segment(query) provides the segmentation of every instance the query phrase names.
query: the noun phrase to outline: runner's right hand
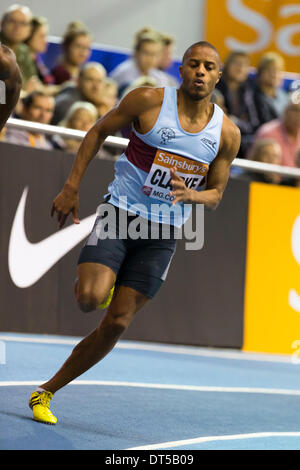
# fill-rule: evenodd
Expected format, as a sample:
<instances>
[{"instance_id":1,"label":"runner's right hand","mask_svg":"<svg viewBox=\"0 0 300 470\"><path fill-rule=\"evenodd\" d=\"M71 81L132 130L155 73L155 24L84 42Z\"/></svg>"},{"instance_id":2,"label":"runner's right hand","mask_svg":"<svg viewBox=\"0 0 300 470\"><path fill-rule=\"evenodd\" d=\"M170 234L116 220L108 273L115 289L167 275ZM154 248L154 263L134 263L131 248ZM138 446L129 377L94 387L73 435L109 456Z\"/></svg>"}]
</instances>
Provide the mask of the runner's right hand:
<instances>
[{"instance_id":1,"label":"runner's right hand","mask_svg":"<svg viewBox=\"0 0 300 470\"><path fill-rule=\"evenodd\" d=\"M58 195L53 202L51 210L51 216L52 218L56 211L59 227L59 229L62 228L69 214L72 213L73 221L76 225L80 223L78 216L79 198L77 190L73 188L66 184L62 190Z\"/></svg>"}]
</instances>

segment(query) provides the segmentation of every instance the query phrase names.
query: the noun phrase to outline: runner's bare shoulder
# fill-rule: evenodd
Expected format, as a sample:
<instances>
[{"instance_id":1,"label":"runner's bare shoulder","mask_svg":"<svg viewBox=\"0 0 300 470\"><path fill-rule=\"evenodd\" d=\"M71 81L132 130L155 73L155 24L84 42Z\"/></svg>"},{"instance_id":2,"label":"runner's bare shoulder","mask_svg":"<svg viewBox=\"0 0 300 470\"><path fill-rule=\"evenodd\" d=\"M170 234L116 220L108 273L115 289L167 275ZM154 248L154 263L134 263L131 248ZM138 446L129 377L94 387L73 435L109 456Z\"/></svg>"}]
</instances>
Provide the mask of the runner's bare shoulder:
<instances>
[{"instance_id":1,"label":"runner's bare shoulder","mask_svg":"<svg viewBox=\"0 0 300 470\"><path fill-rule=\"evenodd\" d=\"M131 91L125 96L120 104L121 107L126 105L127 111L131 111L136 116L138 116L145 112L149 111L154 108L159 107L162 105L164 94L164 88L143 87L139 87Z\"/></svg>"}]
</instances>

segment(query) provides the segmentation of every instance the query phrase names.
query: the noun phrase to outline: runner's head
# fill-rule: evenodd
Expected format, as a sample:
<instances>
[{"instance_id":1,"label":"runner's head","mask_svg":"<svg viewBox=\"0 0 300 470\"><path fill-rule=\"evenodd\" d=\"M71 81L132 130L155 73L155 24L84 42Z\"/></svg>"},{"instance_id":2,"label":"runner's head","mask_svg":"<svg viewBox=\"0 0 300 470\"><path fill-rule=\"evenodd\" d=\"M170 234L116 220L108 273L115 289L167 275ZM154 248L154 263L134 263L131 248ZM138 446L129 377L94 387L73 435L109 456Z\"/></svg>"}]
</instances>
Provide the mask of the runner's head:
<instances>
[{"instance_id":1,"label":"runner's head","mask_svg":"<svg viewBox=\"0 0 300 470\"><path fill-rule=\"evenodd\" d=\"M182 65L180 68L180 73L182 80L181 89L191 98L196 101L198 101L211 95L222 74L221 69L221 60L217 49L209 43L204 41L200 41L190 46L186 51L183 57Z\"/></svg>"}]
</instances>

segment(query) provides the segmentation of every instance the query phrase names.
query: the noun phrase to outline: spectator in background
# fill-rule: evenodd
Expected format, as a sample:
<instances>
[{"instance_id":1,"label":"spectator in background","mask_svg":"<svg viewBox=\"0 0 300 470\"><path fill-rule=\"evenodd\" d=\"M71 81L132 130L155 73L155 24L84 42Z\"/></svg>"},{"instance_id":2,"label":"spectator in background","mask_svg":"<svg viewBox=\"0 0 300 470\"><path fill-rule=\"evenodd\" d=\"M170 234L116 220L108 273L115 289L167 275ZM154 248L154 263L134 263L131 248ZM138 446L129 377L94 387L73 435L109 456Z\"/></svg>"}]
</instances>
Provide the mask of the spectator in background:
<instances>
[{"instance_id":1,"label":"spectator in background","mask_svg":"<svg viewBox=\"0 0 300 470\"><path fill-rule=\"evenodd\" d=\"M133 82L132 83L132 84L125 89L123 93L121 99L131 91L137 88L142 87L154 87L154 88L158 86L157 81L153 78L146 76L141 76Z\"/></svg>"},{"instance_id":2,"label":"spectator in background","mask_svg":"<svg viewBox=\"0 0 300 470\"><path fill-rule=\"evenodd\" d=\"M99 104L104 79L106 78L106 70L102 65L96 62L89 62L80 71L77 85L70 85L63 89L56 97L55 112L52 120L52 124L56 125L65 117L72 104L78 101L86 101L90 102L96 106Z\"/></svg>"},{"instance_id":3,"label":"spectator in background","mask_svg":"<svg viewBox=\"0 0 300 470\"><path fill-rule=\"evenodd\" d=\"M49 29L47 19L42 17L33 17L31 21L31 34L25 42L28 47L35 65L35 75L39 78L40 84L49 85L54 85L54 78L42 60L41 55L46 52L48 45L48 40L47 40Z\"/></svg>"},{"instance_id":4,"label":"spectator in background","mask_svg":"<svg viewBox=\"0 0 300 470\"><path fill-rule=\"evenodd\" d=\"M282 151L280 146L276 140L268 138L263 138L255 141L253 146L249 155L249 159L258 162L279 165L281 164L282 156ZM249 172L248 176L252 181L265 182L265 183L280 184L284 181L280 174L272 173Z\"/></svg>"},{"instance_id":5,"label":"spectator in background","mask_svg":"<svg viewBox=\"0 0 300 470\"><path fill-rule=\"evenodd\" d=\"M0 42L9 47L15 53L22 77L22 86L25 90L28 82L33 76L36 80L36 67L29 50L28 46L23 42L30 36L31 28L32 13L28 7L20 5L13 5L7 9L2 18L1 21Z\"/></svg>"},{"instance_id":6,"label":"spectator in background","mask_svg":"<svg viewBox=\"0 0 300 470\"><path fill-rule=\"evenodd\" d=\"M61 43L62 52L62 56L59 60L58 64L53 68L52 73L54 77L55 83L59 85L69 81L75 81L78 79L81 67L89 60L91 53L91 38L90 34L80 22L71 22L69 25Z\"/></svg>"},{"instance_id":7,"label":"spectator in background","mask_svg":"<svg viewBox=\"0 0 300 470\"><path fill-rule=\"evenodd\" d=\"M169 86L173 86L178 87L179 85L178 81L172 75L167 72L168 70L173 64L174 47L175 41L174 37L170 35L165 33L161 33L162 49L161 57L158 65L158 69L164 72L169 80Z\"/></svg>"},{"instance_id":8,"label":"spectator in background","mask_svg":"<svg viewBox=\"0 0 300 470\"><path fill-rule=\"evenodd\" d=\"M23 99L23 106L20 118L29 121L44 124L49 124L53 115L55 103L54 98L40 91L35 91ZM53 145L44 135L37 132L31 132L21 129L7 128L5 138L5 142L6 142L43 149L52 149Z\"/></svg>"},{"instance_id":9,"label":"spectator in background","mask_svg":"<svg viewBox=\"0 0 300 470\"><path fill-rule=\"evenodd\" d=\"M242 138L241 146L239 156L244 156L249 146L252 142L253 136L259 125L259 121L257 111L253 101L253 86L252 82L249 78L250 64L250 60L247 53L239 51L235 51L230 53L224 64L223 73L222 77L216 88L224 96L224 106L228 115L240 129Z\"/></svg>"},{"instance_id":10,"label":"spectator in background","mask_svg":"<svg viewBox=\"0 0 300 470\"><path fill-rule=\"evenodd\" d=\"M103 116L112 109L114 108L117 103L118 99L118 88L117 83L113 80L109 78L105 78L103 81L103 85L100 92L99 98L96 105L97 107L99 117Z\"/></svg>"},{"instance_id":11,"label":"spectator in background","mask_svg":"<svg viewBox=\"0 0 300 470\"><path fill-rule=\"evenodd\" d=\"M290 102L286 108L281 119L276 119L263 125L257 132L255 136L255 141L264 138L271 138L278 142L282 151L281 166L297 167L297 155L300 149L300 103L298 104Z\"/></svg>"},{"instance_id":12,"label":"spectator in background","mask_svg":"<svg viewBox=\"0 0 300 470\"><path fill-rule=\"evenodd\" d=\"M284 70L284 61L282 57L276 53L271 52L264 55L258 64L254 100L258 114L259 124L261 125L274 119L280 118L282 115L289 99L288 93L281 88L282 82L282 74Z\"/></svg>"},{"instance_id":13,"label":"spectator in background","mask_svg":"<svg viewBox=\"0 0 300 470\"><path fill-rule=\"evenodd\" d=\"M162 53L162 42L160 33L154 31L149 28L144 28L136 34L135 40L133 57L126 60L119 65L112 71L110 75L118 84L119 91L117 95L121 96L124 90L129 86L137 79L142 76L148 76L155 79L157 82L157 86L165 87L169 85L169 79L165 73L158 69Z\"/></svg>"},{"instance_id":14,"label":"spectator in background","mask_svg":"<svg viewBox=\"0 0 300 470\"><path fill-rule=\"evenodd\" d=\"M225 99L223 94L216 88L212 93L211 102L218 105L223 111L226 115L227 113L227 109L225 105Z\"/></svg>"},{"instance_id":15,"label":"spectator in background","mask_svg":"<svg viewBox=\"0 0 300 470\"><path fill-rule=\"evenodd\" d=\"M69 110L63 121L60 122L59 125L66 128L71 129L87 132L94 124L98 117L98 112L95 106L88 102L80 102L80 101L73 104ZM64 138L57 136L54 138L55 146L61 149L72 152L72 153L76 153L81 143L81 141L77 139L68 138Z\"/></svg>"},{"instance_id":16,"label":"spectator in background","mask_svg":"<svg viewBox=\"0 0 300 470\"><path fill-rule=\"evenodd\" d=\"M7 129L8 128L4 127L3 128L0 132L0 142L6 141L5 140L5 138Z\"/></svg>"}]
</instances>

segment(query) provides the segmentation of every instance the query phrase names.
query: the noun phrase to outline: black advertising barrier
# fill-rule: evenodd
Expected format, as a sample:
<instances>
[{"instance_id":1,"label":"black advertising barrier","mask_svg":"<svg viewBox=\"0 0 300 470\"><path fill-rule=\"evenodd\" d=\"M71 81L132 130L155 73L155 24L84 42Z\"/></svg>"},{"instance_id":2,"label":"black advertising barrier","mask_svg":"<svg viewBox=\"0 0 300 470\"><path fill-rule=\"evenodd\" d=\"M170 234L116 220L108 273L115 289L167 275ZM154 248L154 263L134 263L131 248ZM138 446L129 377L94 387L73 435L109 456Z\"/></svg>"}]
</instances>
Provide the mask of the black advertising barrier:
<instances>
[{"instance_id":1,"label":"black advertising barrier","mask_svg":"<svg viewBox=\"0 0 300 470\"><path fill-rule=\"evenodd\" d=\"M78 243L71 219L67 221L66 227L70 227L71 233L67 231L54 242L53 235L58 233L56 220L49 217L52 201L61 189L71 167L74 156L58 151L45 151L1 143L0 147L1 161L0 182L1 186L0 207L1 236L0 241L1 262L0 267L0 331L84 336L96 327L103 313L99 311L87 314L80 312L75 301L73 287L78 256L87 234ZM243 343L243 313L249 184L235 179L230 181L217 212L205 213L205 238L204 249L197 251L186 251L185 240L180 240L166 281L156 297L138 313L123 339L222 347L241 348ZM87 223L92 224L97 206L101 201L113 176L113 162L94 160L90 165L82 182L80 193L80 207L81 231ZM65 243L75 246L60 258L59 252L66 253ZM48 261L43 259L42 245L47 251ZM11 239L11 254L9 271L8 250Z\"/></svg>"}]
</instances>

